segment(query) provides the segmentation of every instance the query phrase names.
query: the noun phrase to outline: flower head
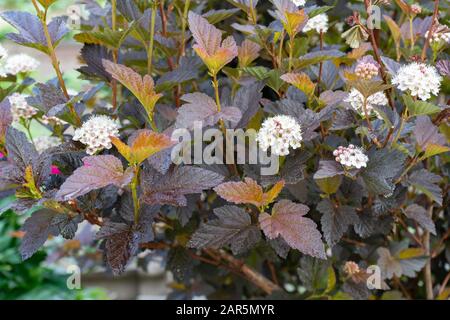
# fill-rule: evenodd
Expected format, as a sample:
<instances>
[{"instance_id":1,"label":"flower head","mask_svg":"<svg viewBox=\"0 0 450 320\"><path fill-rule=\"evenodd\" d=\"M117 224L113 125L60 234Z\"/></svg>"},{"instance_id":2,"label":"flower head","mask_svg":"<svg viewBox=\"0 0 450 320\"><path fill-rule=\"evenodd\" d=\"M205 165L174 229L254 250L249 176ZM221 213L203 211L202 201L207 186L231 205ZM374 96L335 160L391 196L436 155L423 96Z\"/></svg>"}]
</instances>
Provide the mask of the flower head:
<instances>
[{"instance_id":1,"label":"flower head","mask_svg":"<svg viewBox=\"0 0 450 320\"><path fill-rule=\"evenodd\" d=\"M15 93L8 97L11 108L11 113L15 122L20 121L20 119L28 119L32 118L36 113L37 115L38 110L28 104L26 100L27 96L22 94L16 93Z\"/></svg>"},{"instance_id":2,"label":"flower head","mask_svg":"<svg viewBox=\"0 0 450 320\"><path fill-rule=\"evenodd\" d=\"M307 32L311 30L314 30L319 33L324 31L324 33L328 31L328 16L324 13L313 17L314 18L309 19L303 29L304 32Z\"/></svg>"},{"instance_id":3,"label":"flower head","mask_svg":"<svg viewBox=\"0 0 450 320\"><path fill-rule=\"evenodd\" d=\"M379 64L371 57L373 56L365 56L359 60L355 68L355 72L357 76L365 80L370 80L378 75L379 71Z\"/></svg>"},{"instance_id":4,"label":"flower head","mask_svg":"<svg viewBox=\"0 0 450 320\"><path fill-rule=\"evenodd\" d=\"M61 144L61 140L57 137L51 136L42 136L35 138L33 141L37 151L41 153L50 148L55 147Z\"/></svg>"},{"instance_id":5,"label":"flower head","mask_svg":"<svg viewBox=\"0 0 450 320\"><path fill-rule=\"evenodd\" d=\"M421 63L413 62L400 68L392 80L392 83L398 87L402 91L408 91L411 95L419 98L422 100L426 100L430 99L432 93L434 96L439 94L442 78L438 73L435 67Z\"/></svg>"},{"instance_id":6,"label":"flower head","mask_svg":"<svg viewBox=\"0 0 450 320\"><path fill-rule=\"evenodd\" d=\"M304 6L306 2L306 0L292 0L295 5L298 6Z\"/></svg>"},{"instance_id":7,"label":"flower head","mask_svg":"<svg viewBox=\"0 0 450 320\"><path fill-rule=\"evenodd\" d=\"M449 43L450 41L450 30L447 26L439 24L434 28L434 29L432 34L430 40L431 43L442 44ZM427 31L424 36L426 40L427 39L429 34L429 31Z\"/></svg>"},{"instance_id":8,"label":"flower head","mask_svg":"<svg viewBox=\"0 0 450 320\"><path fill-rule=\"evenodd\" d=\"M110 149L112 145L110 137L113 136L117 137L119 134L119 125L112 119L106 116L100 115L102 116L94 116L84 123L83 123L82 127L77 129L72 140L79 141L87 146L86 152L90 155L92 155L101 150L105 149Z\"/></svg>"},{"instance_id":9,"label":"flower head","mask_svg":"<svg viewBox=\"0 0 450 320\"><path fill-rule=\"evenodd\" d=\"M5 64L5 70L8 74L15 75L19 74L20 73L26 73L31 72L38 68L39 64L39 62L35 59L25 54L17 54L19 55L15 55L8 58Z\"/></svg>"},{"instance_id":10,"label":"flower head","mask_svg":"<svg viewBox=\"0 0 450 320\"><path fill-rule=\"evenodd\" d=\"M412 4L410 7L412 13L415 14L420 14L422 11L422 7L420 5L416 4Z\"/></svg>"},{"instance_id":11,"label":"flower head","mask_svg":"<svg viewBox=\"0 0 450 320\"><path fill-rule=\"evenodd\" d=\"M388 104L388 101L385 94L382 92L377 92L367 98L366 105L365 106L368 116L375 115L378 117L380 117L378 113L374 108L374 106L384 106ZM353 88L350 92L348 96L344 101L349 103L353 109L357 112L362 116L365 117L364 102L364 97L357 89Z\"/></svg>"},{"instance_id":12,"label":"flower head","mask_svg":"<svg viewBox=\"0 0 450 320\"><path fill-rule=\"evenodd\" d=\"M66 124L67 124L67 122L58 118L54 116L49 116L43 115L42 118L42 123L43 123L47 125L57 125L62 126Z\"/></svg>"},{"instance_id":13,"label":"flower head","mask_svg":"<svg viewBox=\"0 0 450 320\"><path fill-rule=\"evenodd\" d=\"M344 266L344 272L347 274L351 276L360 272L360 268L359 268L358 264L352 261L347 261Z\"/></svg>"},{"instance_id":14,"label":"flower head","mask_svg":"<svg viewBox=\"0 0 450 320\"><path fill-rule=\"evenodd\" d=\"M261 128L257 135L257 139L263 151L267 151L270 146L272 154L284 156L289 154L289 148L297 149L301 146L302 136L301 127L294 118L284 115L280 115L266 119L263 123Z\"/></svg>"},{"instance_id":15,"label":"flower head","mask_svg":"<svg viewBox=\"0 0 450 320\"><path fill-rule=\"evenodd\" d=\"M351 144L347 147L340 146L335 150L333 152L333 156L335 156L335 160L342 165L349 168L355 168L359 169L367 166L368 158L364 153L362 149Z\"/></svg>"}]
</instances>

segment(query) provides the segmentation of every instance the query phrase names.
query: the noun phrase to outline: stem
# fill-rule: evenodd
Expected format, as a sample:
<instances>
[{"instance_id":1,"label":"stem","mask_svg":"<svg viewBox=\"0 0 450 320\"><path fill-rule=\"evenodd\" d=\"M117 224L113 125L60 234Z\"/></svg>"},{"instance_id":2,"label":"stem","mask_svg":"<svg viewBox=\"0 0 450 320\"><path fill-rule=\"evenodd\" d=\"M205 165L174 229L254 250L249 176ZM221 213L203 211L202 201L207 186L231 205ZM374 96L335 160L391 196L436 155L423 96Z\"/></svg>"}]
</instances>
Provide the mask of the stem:
<instances>
[{"instance_id":1,"label":"stem","mask_svg":"<svg viewBox=\"0 0 450 320\"><path fill-rule=\"evenodd\" d=\"M369 29L365 28L369 35L370 40L376 60L380 67L380 72L383 80L385 84L389 84L386 71L380 55L378 45L376 41L373 29ZM391 95L391 89L386 89L385 92L387 96L391 109L394 110L395 107L394 102ZM368 10L371 5L370 0L364 0L367 15L368 14L369 16L369 14Z\"/></svg>"},{"instance_id":2,"label":"stem","mask_svg":"<svg viewBox=\"0 0 450 320\"><path fill-rule=\"evenodd\" d=\"M132 196L134 209L134 218L135 224L138 224L139 220L139 201L137 192L137 188L139 181L139 167L140 166L136 165L133 168L133 174L134 172L133 179L131 185Z\"/></svg>"},{"instance_id":3,"label":"stem","mask_svg":"<svg viewBox=\"0 0 450 320\"><path fill-rule=\"evenodd\" d=\"M155 32L156 16L156 9L157 9L156 5L156 1L154 1L152 7L151 21L150 32L150 39L149 46L147 51L148 55L148 68L147 72L150 76L152 72L153 48L154 48L154 36Z\"/></svg>"},{"instance_id":4,"label":"stem","mask_svg":"<svg viewBox=\"0 0 450 320\"><path fill-rule=\"evenodd\" d=\"M185 56L185 52L186 40L185 35L187 27L187 18L190 5L190 0L186 0L185 3L182 19L182 26L181 30L182 34L182 38L180 50L180 55L178 56Z\"/></svg>"},{"instance_id":5,"label":"stem","mask_svg":"<svg viewBox=\"0 0 450 320\"><path fill-rule=\"evenodd\" d=\"M400 137L402 130L403 132L404 125L408 118L407 112L407 108L405 106L405 109L402 115L399 129L393 141L392 140L392 145L396 145L395 144L398 140Z\"/></svg>"},{"instance_id":6,"label":"stem","mask_svg":"<svg viewBox=\"0 0 450 320\"><path fill-rule=\"evenodd\" d=\"M215 98L217 106L217 111L220 112L221 112L221 106L219 90L219 84L217 79L217 75L215 74L212 75L213 79L213 85L215 93Z\"/></svg>"},{"instance_id":7,"label":"stem","mask_svg":"<svg viewBox=\"0 0 450 320\"><path fill-rule=\"evenodd\" d=\"M282 64L282 58L284 42L285 35L285 31L283 29L280 41L280 44L278 56L278 65L281 66Z\"/></svg>"},{"instance_id":8,"label":"stem","mask_svg":"<svg viewBox=\"0 0 450 320\"><path fill-rule=\"evenodd\" d=\"M425 252L425 254L429 257L427 262L425 266L424 273L426 293L426 296L427 300L434 300L433 289L432 276L431 271L431 267L430 246L430 233L429 231L425 231L424 238L423 237ZM431 204L428 210L428 215L431 219L432 218L433 208Z\"/></svg>"},{"instance_id":9,"label":"stem","mask_svg":"<svg viewBox=\"0 0 450 320\"><path fill-rule=\"evenodd\" d=\"M413 51L415 44L414 30L413 25L413 18L411 15L409 18L410 37L411 45L411 52Z\"/></svg>"},{"instance_id":10,"label":"stem","mask_svg":"<svg viewBox=\"0 0 450 320\"><path fill-rule=\"evenodd\" d=\"M111 85L112 89L112 101L111 101L113 108L114 112L117 108L117 92L118 94L117 85L117 81L116 79L112 79ZM117 29L117 0L111 0L112 12L112 30L115 32ZM114 50L113 51L113 60L117 65L118 59L118 50L116 49Z\"/></svg>"},{"instance_id":11,"label":"stem","mask_svg":"<svg viewBox=\"0 0 450 320\"><path fill-rule=\"evenodd\" d=\"M317 83L318 95L319 97L321 92L320 87L322 74L323 66L323 62L320 62L319 69L318 79ZM320 50L323 50L324 35L322 31L320 33Z\"/></svg>"},{"instance_id":12,"label":"stem","mask_svg":"<svg viewBox=\"0 0 450 320\"><path fill-rule=\"evenodd\" d=\"M47 22L47 18L48 8L46 8L44 12L42 12L36 2L36 0L31 0L35 8L42 25L47 44L48 53L46 54L51 58L51 62L56 74L62 91L67 100L70 100L70 96L68 93L62 74L52 41L51 36L48 29ZM67 105L69 109L77 124L81 124L81 120L76 112L74 106L69 102Z\"/></svg>"},{"instance_id":13,"label":"stem","mask_svg":"<svg viewBox=\"0 0 450 320\"><path fill-rule=\"evenodd\" d=\"M435 0L434 5L434 11L431 25L429 30L428 31L428 35L425 41L425 43L422 52L421 58L422 62L424 62L426 58L427 49L428 49L433 30L434 30L435 24L436 23L439 11L439 0Z\"/></svg>"},{"instance_id":14,"label":"stem","mask_svg":"<svg viewBox=\"0 0 450 320\"><path fill-rule=\"evenodd\" d=\"M295 38L292 36L290 36L289 49L289 62L288 71L291 72L293 65L293 61L292 63L293 56L294 42Z\"/></svg>"},{"instance_id":15,"label":"stem","mask_svg":"<svg viewBox=\"0 0 450 320\"><path fill-rule=\"evenodd\" d=\"M253 0L250 0L250 17L253 24L256 25L257 23L257 19L254 8L253 4Z\"/></svg>"}]
</instances>

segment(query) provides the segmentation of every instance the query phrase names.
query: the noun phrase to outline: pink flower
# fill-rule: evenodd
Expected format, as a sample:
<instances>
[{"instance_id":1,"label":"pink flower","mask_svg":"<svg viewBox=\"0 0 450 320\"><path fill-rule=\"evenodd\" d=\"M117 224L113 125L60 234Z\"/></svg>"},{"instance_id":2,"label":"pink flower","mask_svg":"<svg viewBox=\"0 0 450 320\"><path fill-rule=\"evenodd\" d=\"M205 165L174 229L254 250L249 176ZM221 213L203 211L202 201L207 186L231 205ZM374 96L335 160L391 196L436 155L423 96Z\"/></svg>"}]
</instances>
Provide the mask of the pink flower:
<instances>
[{"instance_id":1,"label":"pink flower","mask_svg":"<svg viewBox=\"0 0 450 320\"><path fill-rule=\"evenodd\" d=\"M62 174L62 173L58 167L54 165L52 165L51 168L51 175L58 175Z\"/></svg>"}]
</instances>

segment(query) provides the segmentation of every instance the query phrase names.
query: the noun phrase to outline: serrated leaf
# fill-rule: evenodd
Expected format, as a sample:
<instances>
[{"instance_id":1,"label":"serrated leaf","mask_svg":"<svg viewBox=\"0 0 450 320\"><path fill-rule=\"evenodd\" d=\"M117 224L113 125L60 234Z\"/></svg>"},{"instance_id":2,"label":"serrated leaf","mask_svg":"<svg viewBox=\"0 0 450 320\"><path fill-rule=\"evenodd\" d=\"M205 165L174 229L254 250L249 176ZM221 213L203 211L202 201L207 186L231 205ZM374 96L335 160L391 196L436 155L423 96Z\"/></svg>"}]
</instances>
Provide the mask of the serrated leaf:
<instances>
[{"instance_id":1,"label":"serrated leaf","mask_svg":"<svg viewBox=\"0 0 450 320\"><path fill-rule=\"evenodd\" d=\"M331 247L338 243L349 227L355 224L359 221L358 215L356 213L355 208L348 206L334 206L332 202L328 199L323 199L317 206L317 210L322 213L321 222L322 232L328 245Z\"/></svg>"},{"instance_id":2,"label":"serrated leaf","mask_svg":"<svg viewBox=\"0 0 450 320\"><path fill-rule=\"evenodd\" d=\"M203 14L202 16L207 19L210 24L216 24L231 17L239 11L239 9L222 9L218 10L211 10Z\"/></svg>"},{"instance_id":3,"label":"serrated leaf","mask_svg":"<svg viewBox=\"0 0 450 320\"><path fill-rule=\"evenodd\" d=\"M105 239L106 259L114 274L117 275L123 273L131 258L136 255L139 250L139 244L154 240L154 236L152 227L153 217L150 215L141 214L139 221L136 225L130 225L123 223L114 222L107 220L96 235L97 239Z\"/></svg>"},{"instance_id":4,"label":"serrated leaf","mask_svg":"<svg viewBox=\"0 0 450 320\"><path fill-rule=\"evenodd\" d=\"M411 96L407 95L403 95L403 100L407 108L408 108L409 114L411 116L428 115L437 113L441 111L441 109L437 106L428 102L419 100L418 101L414 101Z\"/></svg>"},{"instance_id":5,"label":"serrated leaf","mask_svg":"<svg viewBox=\"0 0 450 320\"><path fill-rule=\"evenodd\" d=\"M281 200L275 204L272 210L272 214L262 213L259 218L260 226L266 236L270 239L274 239L280 236L293 248L298 250L305 254L326 260L326 256L320 233L317 229L317 226L313 220L304 217L310 209L306 205L295 203L289 200Z\"/></svg>"},{"instance_id":6,"label":"serrated leaf","mask_svg":"<svg viewBox=\"0 0 450 320\"><path fill-rule=\"evenodd\" d=\"M342 33L341 37L345 39L347 44L353 49L358 48L360 47L361 43L367 40L369 36L367 32L360 26L356 25L351 28L343 33Z\"/></svg>"},{"instance_id":7,"label":"serrated leaf","mask_svg":"<svg viewBox=\"0 0 450 320\"><path fill-rule=\"evenodd\" d=\"M316 184L318 185L321 191L328 195L334 194L338 191L340 186L342 182L342 176L338 175L336 175L336 176L318 179L315 179Z\"/></svg>"},{"instance_id":8,"label":"serrated leaf","mask_svg":"<svg viewBox=\"0 0 450 320\"><path fill-rule=\"evenodd\" d=\"M17 43L25 46L32 47L46 53L48 53L47 42L42 24L38 17L27 12L17 11L8 11L1 13L1 17L15 28L20 33L11 33L7 35L7 38ZM55 48L64 35L65 36L69 31L65 23L65 19L61 17L56 17L47 25L52 43Z\"/></svg>"},{"instance_id":9,"label":"serrated leaf","mask_svg":"<svg viewBox=\"0 0 450 320\"><path fill-rule=\"evenodd\" d=\"M441 176L434 174L430 172L425 169L421 169L413 172L409 175L406 181L407 185L412 186L424 193L431 199L440 205L442 205L443 197L442 191L438 184L442 180Z\"/></svg>"},{"instance_id":10,"label":"serrated leaf","mask_svg":"<svg viewBox=\"0 0 450 320\"><path fill-rule=\"evenodd\" d=\"M383 15L383 17L385 20L390 30L394 40L395 41L397 45L399 45L401 38L401 32L400 28L394 20L388 15Z\"/></svg>"},{"instance_id":11,"label":"serrated leaf","mask_svg":"<svg viewBox=\"0 0 450 320\"><path fill-rule=\"evenodd\" d=\"M303 73L288 73L281 76L281 79L290 84L294 86L303 92L309 97L313 95L315 90L315 85L311 80L307 74Z\"/></svg>"},{"instance_id":12,"label":"serrated leaf","mask_svg":"<svg viewBox=\"0 0 450 320\"><path fill-rule=\"evenodd\" d=\"M201 61L196 57L181 57L179 65L175 70L165 73L158 79L156 89L157 92L161 92L172 88L177 85L198 78L198 69L201 63Z\"/></svg>"},{"instance_id":13,"label":"serrated leaf","mask_svg":"<svg viewBox=\"0 0 450 320\"><path fill-rule=\"evenodd\" d=\"M218 173L200 168L186 166L184 167L176 167L169 171L164 175L155 170L150 168L144 171L141 177L141 183L143 187L143 191L142 200L149 205L158 204L166 204L176 206L187 206L187 200L185 195L201 193L204 190L210 189L216 186L222 182L224 177Z\"/></svg>"},{"instance_id":14,"label":"serrated leaf","mask_svg":"<svg viewBox=\"0 0 450 320\"><path fill-rule=\"evenodd\" d=\"M92 156L83 158L83 166L76 169L70 177L65 181L56 195L55 198L60 201L67 201L83 195L93 190L103 188L112 185L122 188L131 182L132 176L132 172L129 170L124 171L121 161L117 158L111 155L102 155L98 156Z\"/></svg>"},{"instance_id":15,"label":"serrated leaf","mask_svg":"<svg viewBox=\"0 0 450 320\"><path fill-rule=\"evenodd\" d=\"M418 271L419 271L426 265L427 259L424 255L423 250L417 250L413 248L408 248L401 251L395 254L392 254L389 249L381 247L376 250L379 256L377 263L381 270L382 276L386 279L390 279L394 277L394 275L398 277L405 276L410 277L414 277Z\"/></svg>"},{"instance_id":16,"label":"serrated leaf","mask_svg":"<svg viewBox=\"0 0 450 320\"><path fill-rule=\"evenodd\" d=\"M196 43L193 47L196 52L207 66L211 74L216 75L223 67L234 59L238 54L237 46L232 36L228 37L222 41L222 33L205 19L205 18L190 11L188 16L189 26Z\"/></svg>"},{"instance_id":17,"label":"serrated leaf","mask_svg":"<svg viewBox=\"0 0 450 320\"><path fill-rule=\"evenodd\" d=\"M88 66L83 66L78 69L78 71L90 77L100 78L102 80L107 82L111 82L111 76L105 69L103 65L103 60L113 61L112 53L105 47L97 44L85 44L81 50L81 57Z\"/></svg>"},{"instance_id":18,"label":"serrated leaf","mask_svg":"<svg viewBox=\"0 0 450 320\"><path fill-rule=\"evenodd\" d=\"M318 179L330 178L335 177L335 176L344 174L344 171L341 165L335 161L331 160L321 160L319 163L319 167L317 172L314 174L313 178L317 180Z\"/></svg>"},{"instance_id":19,"label":"serrated leaf","mask_svg":"<svg viewBox=\"0 0 450 320\"><path fill-rule=\"evenodd\" d=\"M373 193L387 195L391 194L394 190L393 178L397 176L402 169L406 156L401 152L397 150L391 150L383 149L379 150L371 149L368 154L369 161L366 168L361 171L361 175L369 191Z\"/></svg>"},{"instance_id":20,"label":"serrated leaf","mask_svg":"<svg viewBox=\"0 0 450 320\"><path fill-rule=\"evenodd\" d=\"M199 229L194 233L188 245L194 248L213 248L218 249L228 245L231 247L233 254L237 255L246 251L253 247L260 239L261 235L259 230L256 226L252 224L250 216L245 210L235 206L224 206L213 210L218 219L208 221L200 225Z\"/></svg>"},{"instance_id":21,"label":"serrated leaf","mask_svg":"<svg viewBox=\"0 0 450 320\"><path fill-rule=\"evenodd\" d=\"M433 234L436 235L436 228L434 222L423 207L416 204L410 204L404 211L405 215L409 218L419 223L419 225Z\"/></svg>"},{"instance_id":22,"label":"serrated leaf","mask_svg":"<svg viewBox=\"0 0 450 320\"><path fill-rule=\"evenodd\" d=\"M143 77L136 72L134 70L123 65L117 64L107 60L103 60L103 65L107 71L112 75L112 77L118 81L134 94L143 106L151 119L153 118L154 108L157 102L163 95L155 92L155 87L153 79L150 75L146 75Z\"/></svg>"},{"instance_id":23,"label":"serrated leaf","mask_svg":"<svg viewBox=\"0 0 450 320\"><path fill-rule=\"evenodd\" d=\"M132 140L130 145L124 144L119 138L115 137L110 138L112 143L118 150L123 157L132 165L138 165L154 154L158 153L158 152L168 148L173 145L172 141L168 136L164 134L158 133L148 130L139 130L136 135Z\"/></svg>"},{"instance_id":24,"label":"serrated leaf","mask_svg":"<svg viewBox=\"0 0 450 320\"><path fill-rule=\"evenodd\" d=\"M235 107L223 107L219 113L215 100L203 93L196 92L194 93L186 94L181 97L182 100L187 102L178 109L178 114L175 126L178 128L184 128L190 130L194 129L195 123L198 122L204 127L212 126L219 122L220 119L230 121L235 124L240 120L242 115L240 110Z\"/></svg>"},{"instance_id":25,"label":"serrated leaf","mask_svg":"<svg viewBox=\"0 0 450 320\"><path fill-rule=\"evenodd\" d=\"M259 53L262 49L260 45L246 38L238 48L238 52L239 68L243 68L247 67L255 60L259 57Z\"/></svg>"},{"instance_id":26,"label":"serrated leaf","mask_svg":"<svg viewBox=\"0 0 450 320\"><path fill-rule=\"evenodd\" d=\"M413 133L419 147L425 154L420 158L423 160L429 157L442 153L450 151L447 140L444 135L440 134L438 128L433 124L428 116L420 116L416 118L415 127Z\"/></svg>"},{"instance_id":27,"label":"serrated leaf","mask_svg":"<svg viewBox=\"0 0 450 320\"><path fill-rule=\"evenodd\" d=\"M258 207L263 207L268 205L273 202L281 191L284 186L284 182L283 180L275 184L269 191L265 193L262 188L257 182L250 178L246 177L243 182L227 182L217 186L214 190L219 196L230 202L238 204L244 204L242 203L252 204Z\"/></svg>"}]
</instances>

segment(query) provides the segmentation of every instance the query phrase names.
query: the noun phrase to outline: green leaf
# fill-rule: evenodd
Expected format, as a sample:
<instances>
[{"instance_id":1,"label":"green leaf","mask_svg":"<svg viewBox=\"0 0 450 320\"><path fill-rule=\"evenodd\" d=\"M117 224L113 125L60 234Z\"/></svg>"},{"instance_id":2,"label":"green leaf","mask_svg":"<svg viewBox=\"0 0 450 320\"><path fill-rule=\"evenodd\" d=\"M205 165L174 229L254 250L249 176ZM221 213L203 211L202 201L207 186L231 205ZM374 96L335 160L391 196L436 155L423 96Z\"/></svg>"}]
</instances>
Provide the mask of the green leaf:
<instances>
[{"instance_id":1,"label":"green leaf","mask_svg":"<svg viewBox=\"0 0 450 320\"><path fill-rule=\"evenodd\" d=\"M341 175L337 175L335 176L326 178L316 179L315 180L315 181L321 190L323 192L329 195L333 194L337 192L341 184L342 180L342 176Z\"/></svg>"},{"instance_id":2,"label":"green leaf","mask_svg":"<svg viewBox=\"0 0 450 320\"><path fill-rule=\"evenodd\" d=\"M202 15L203 17L207 19L210 24L216 24L231 17L239 11L239 9L222 9L218 10L211 10Z\"/></svg>"},{"instance_id":3,"label":"green leaf","mask_svg":"<svg viewBox=\"0 0 450 320\"><path fill-rule=\"evenodd\" d=\"M419 101L421 100L414 101L411 96L405 94L402 98L407 108L408 108L409 114L411 116L428 115L437 113L441 111L441 109L437 106L433 104L429 103L425 101Z\"/></svg>"}]
</instances>

